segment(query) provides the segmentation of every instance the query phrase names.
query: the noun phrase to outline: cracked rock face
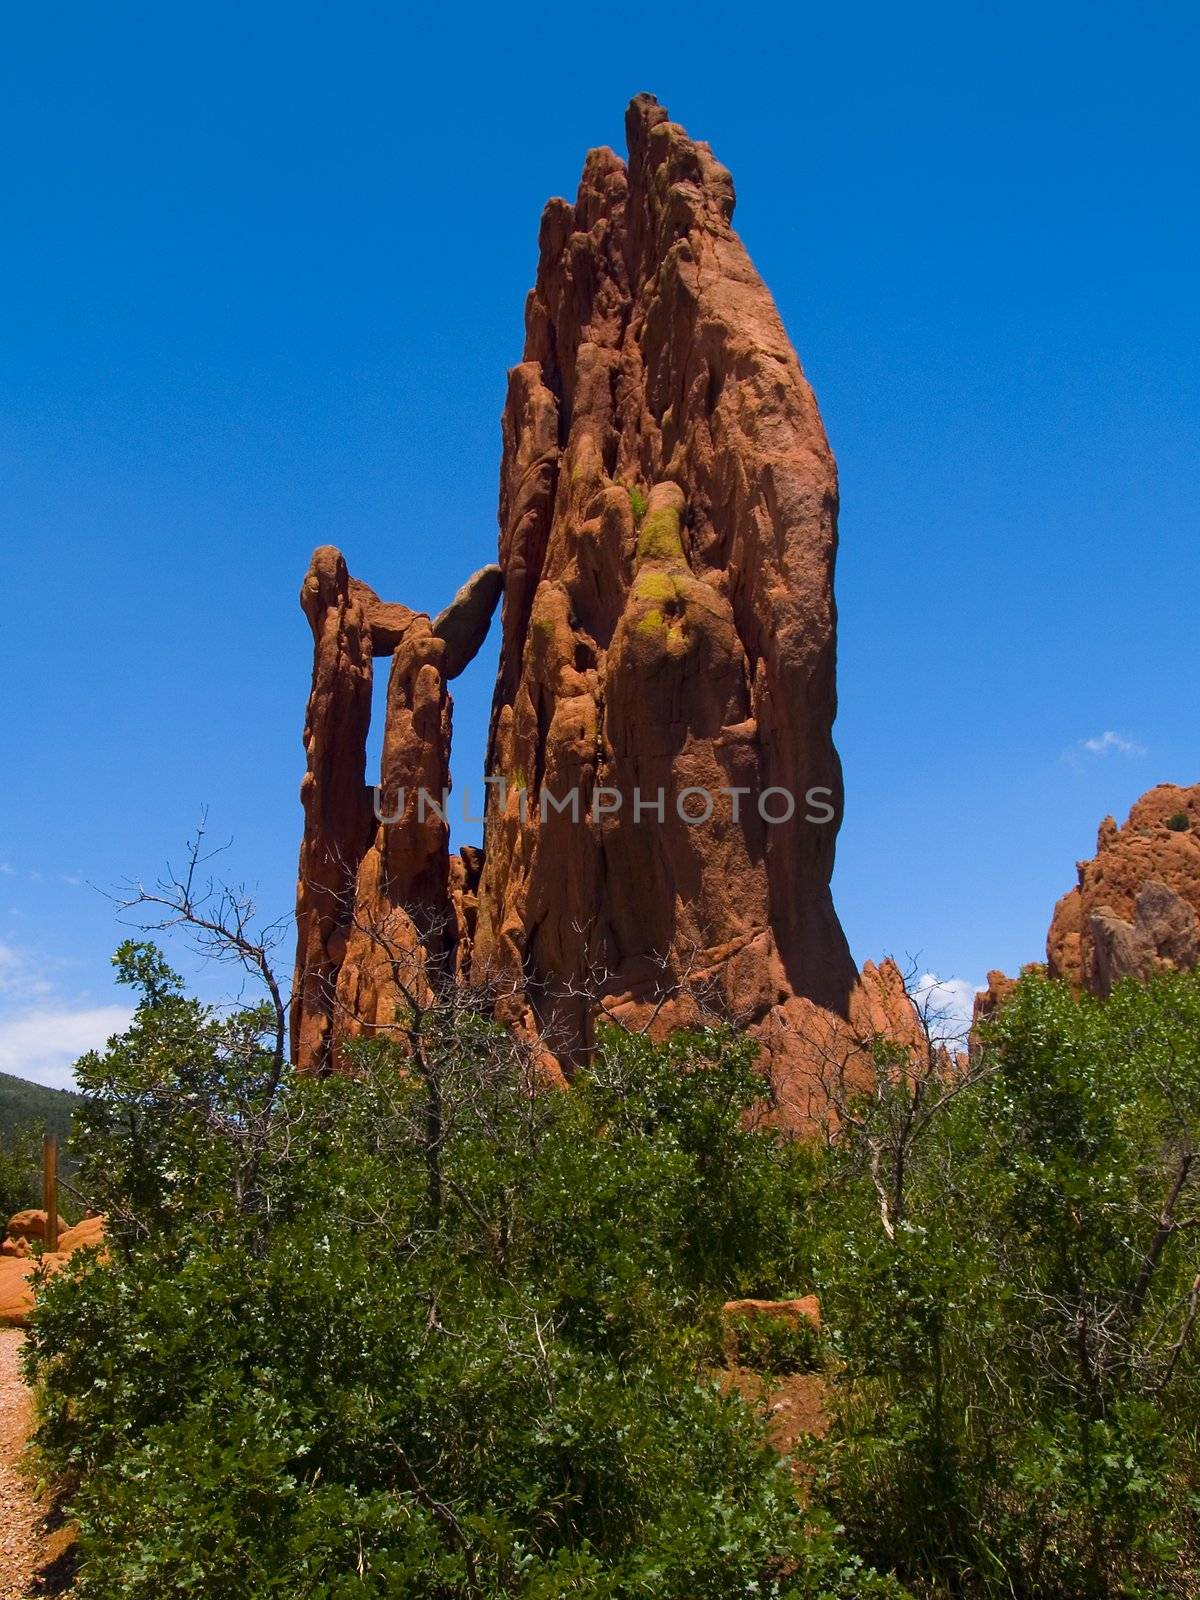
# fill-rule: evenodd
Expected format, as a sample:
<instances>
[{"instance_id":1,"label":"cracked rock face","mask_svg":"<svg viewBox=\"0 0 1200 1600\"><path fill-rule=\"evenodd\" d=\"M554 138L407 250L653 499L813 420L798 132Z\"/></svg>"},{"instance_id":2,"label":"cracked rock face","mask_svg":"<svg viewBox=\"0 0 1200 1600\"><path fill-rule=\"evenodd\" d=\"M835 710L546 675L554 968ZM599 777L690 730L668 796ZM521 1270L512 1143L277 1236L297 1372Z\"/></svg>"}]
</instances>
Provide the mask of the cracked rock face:
<instances>
[{"instance_id":1,"label":"cracked rock face","mask_svg":"<svg viewBox=\"0 0 1200 1600\"><path fill-rule=\"evenodd\" d=\"M1048 971L1103 997L1124 977L1146 978L1161 968L1191 969L1200 959L1200 785L1187 787L1165 784L1150 790L1135 803L1125 824L1119 828L1111 816L1100 825L1095 857L1077 864L1078 883L1057 904L1047 937Z\"/></svg>"},{"instance_id":2,"label":"cracked rock face","mask_svg":"<svg viewBox=\"0 0 1200 1600\"><path fill-rule=\"evenodd\" d=\"M646 95L627 112L628 162L604 148L589 153L575 203L552 199L542 217L537 282L527 301L525 359L511 372L503 421L499 554L505 577L502 650L488 754L490 789L473 961L476 972L523 973L531 1009L568 1064L587 1050L593 1019L585 992L599 979L605 1006L635 1018L657 1003L666 976L705 984L731 1016L754 1027L777 1066L804 1057L800 1034L871 1012L828 893L843 791L834 744L836 471L814 398L768 292L731 225L735 197L729 173ZM758 802L772 788L795 798L795 815L772 826L761 818ZM676 810L687 789L713 796L712 816L691 825ZM545 792L580 795L581 821L538 807ZM635 791L652 803L662 791L665 815L633 814ZM622 795L619 813L594 815L598 791Z\"/></svg>"}]
</instances>

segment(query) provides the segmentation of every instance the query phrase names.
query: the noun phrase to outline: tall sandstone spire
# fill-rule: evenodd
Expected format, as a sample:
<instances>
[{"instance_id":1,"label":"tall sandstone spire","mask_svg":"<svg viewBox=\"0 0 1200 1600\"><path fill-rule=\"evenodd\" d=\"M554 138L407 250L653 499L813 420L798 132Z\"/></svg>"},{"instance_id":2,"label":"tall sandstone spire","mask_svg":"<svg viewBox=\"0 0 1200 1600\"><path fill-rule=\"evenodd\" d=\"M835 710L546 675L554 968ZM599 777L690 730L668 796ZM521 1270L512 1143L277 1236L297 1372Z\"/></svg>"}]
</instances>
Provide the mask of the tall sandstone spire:
<instances>
[{"instance_id":1,"label":"tall sandstone spire","mask_svg":"<svg viewBox=\"0 0 1200 1600\"><path fill-rule=\"evenodd\" d=\"M663 1032L711 1009L751 1029L771 1070L784 1121L803 1123L824 1109L819 1079L874 1029L907 1035L913 1025L898 972L889 962L858 975L832 905L830 883L843 780L832 738L835 711L836 470L816 404L769 294L731 225L735 195L729 173L648 95L629 105L627 162L605 148L589 153L575 204L553 199L543 213L536 287L529 294L524 359L509 375L500 487L502 642L485 771L489 782L483 858L449 856L447 829L419 820L412 786L449 782L450 705L445 685L481 641L500 576L485 607L463 600L431 625L349 578L338 551L318 552L305 587L305 608L315 630L294 1038L301 1067L317 1071L338 1061L338 1040L383 1025L398 1001L389 973L397 947L421 958L435 926L458 981L490 984L497 1013L568 1073L587 1056L601 1012ZM382 780L388 806L407 784L403 815L377 825L363 796L371 656L392 655Z\"/></svg>"},{"instance_id":2,"label":"tall sandstone spire","mask_svg":"<svg viewBox=\"0 0 1200 1600\"><path fill-rule=\"evenodd\" d=\"M571 1057L588 1047L597 983L609 1010L683 1021L687 1006L661 998L675 984L704 988L735 1018L754 1027L776 1066L811 1059L811 1035L845 1021L877 1022L878 1000L902 1005L893 968L863 991L828 890L843 787L834 743L837 473L814 398L770 296L734 229L731 175L645 94L627 110L628 162L604 148L588 154L575 204L552 199L542 217L537 282L527 301L525 360L511 372L503 421L499 557L505 576L502 650L488 750L490 788L474 970L524 973L530 1020ZM581 794L581 820L538 806L538 791ZM711 819L691 825L678 816L679 796L688 811ZM647 804L664 794L662 822Z\"/></svg>"}]
</instances>

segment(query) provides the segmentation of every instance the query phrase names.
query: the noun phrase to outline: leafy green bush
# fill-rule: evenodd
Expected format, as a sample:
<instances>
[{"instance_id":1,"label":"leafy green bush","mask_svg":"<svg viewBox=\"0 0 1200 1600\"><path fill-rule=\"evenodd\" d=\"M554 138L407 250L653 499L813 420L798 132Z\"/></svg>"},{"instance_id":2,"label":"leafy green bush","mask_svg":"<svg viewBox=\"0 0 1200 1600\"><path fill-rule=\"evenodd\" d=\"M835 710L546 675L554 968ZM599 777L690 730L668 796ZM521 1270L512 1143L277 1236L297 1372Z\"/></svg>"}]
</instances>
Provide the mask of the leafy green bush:
<instances>
[{"instance_id":1,"label":"leafy green bush","mask_svg":"<svg viewBox=\"0 0 1200 1600\"><path fill-rule=\"evenodd\" d=\"M648 506L648 500L646 494L636 485L629 488L629 497L635 520L635 525L639 526L643 520Z\"/></svg>"},{"instance_id":2,"label":"leafy green bush","mask_svg":"<svg viewBox=\"0 0 1200 1600\"><path fill-rule=\"evenodd\" d=\"M1194 1594L1198 1554L1195 1418L1200 1395L1195 1339L1200 1283L1195 1247L1200 1191L1200 977L1171 974L1145 986L1124 984L1104 1003L1027 975L988 1031L982 1055L932 1076L900 1074L860 1105L827 1175L831 1208L836 1207L819 1273L826 1330L841 1363L837 1427L815 1454L818 1493L866 1557L928 1593L1035 1597L1160 1596ZM918 1140L906 1136L932 1103L941 1105Z\"/></svg>"},{"instance_id":3,"label":"leafy green bush","mask_svg":"<svg viewBox=\"0 0 1200 1600\"><path fill-rule=\"evenodd\" d=\"M1183 832L1189 831L1191 825L1188 815L1184 812L1178 812L1171 815L1166 821L1166 827L1172 831Z\"/></svg>"},{"instance_id":4,"label":"leafy green bush","mask_svg":"<svg viewBox=\"0 0 1200 1600\"><path fill-rule=\"evenodd\" d=\"M926 1600L1182 1600L1200 1585L1200 1257L1200 975L1166 974L1100 1001L1026 975L969 1060L878 1041L871 1092L832 1091L827 1139L788 1144L761 1125L763 1084L746 1041L709 1030L661 1044L609 1031L569 1093L545 1090L518 1046L463 998L406 1020L407 1053L376 1041L355 1046L352 1075L319 1081L280 1075L267 1012L213 1013L187 997L155 951L128 945L118 959L144 996L128 1034L79 1067L88 1098L77 1117L81 1185L110 1216L111 1260L81 1257L45 1287L29 1338L29 1369L39 1382L38 1446L82 1528L81 1600L259 1596L711 1600L731 1596L922 1596ZM834 1426L802 1451L802 1473L764 1448L762 1420L710 1378L727 1336L719 1308L728 1297L781 1298L800 1284L820 1289L824 1332L747 1322L735 1330L740 1360L776 1373L822 1364Z\"/></svg>"},{"instance_id":5,"label":"leafy green bush","mask_svg":"<svg viewBox=\"0 0 1200 1600\"><path fill-rule=\"evenodd\" d=\"M817 1328L807 1318L791 1319L781 1316L756 1315L731 1317L729 1324L735 1358L739 1364L765 1374L781 1375L814 1372L821 1366L820 1340Z\"/></svg>"},{"instance_id":6,"label":"leafy green bush","mask_svg":"<svg viewBox=\"0 0 1200 1600\"><path fill-rule=\"evenodd\" d=\"M79 1068L89 1098L78 1119L82 1182L111 1218L111 1260L85 1255L45 1287L29 1338L29 1368L41 1387L37 1443L47 1468L64 1482L81 1532L83 1600L281 1596L552 1597L900 1596L900 1587L863 1569L763 1442L761 1420L704 1376L720 1301L733 1292L771 1291L803 1270L805 1246L795 1201L805 1159L751 1121L763 1088L747 1045L717 1033L688 1034L663 1047L613 1031L569 1094L543 1089L505 1033L467 1009L424 1017L411 1056L378 1042L358 1045L352 1077L277 1080L262 1013L220 1017L188 998L154 952L130 945L120 955L122 973L144 996L128 1034Z\"/></svg>"}]
</instances>

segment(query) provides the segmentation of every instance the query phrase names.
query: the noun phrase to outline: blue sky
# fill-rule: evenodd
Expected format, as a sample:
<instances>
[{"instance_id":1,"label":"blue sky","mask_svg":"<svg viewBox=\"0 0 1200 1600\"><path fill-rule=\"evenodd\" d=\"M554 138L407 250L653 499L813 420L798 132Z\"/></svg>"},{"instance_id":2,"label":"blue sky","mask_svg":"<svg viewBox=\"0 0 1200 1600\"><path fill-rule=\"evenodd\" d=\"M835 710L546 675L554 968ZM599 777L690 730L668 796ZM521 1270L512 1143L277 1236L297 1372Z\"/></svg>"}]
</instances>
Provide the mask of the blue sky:
<instances>
[{"instance_id":1,"label":"blue sky","mask_svg":"<svg viewBox=\"0 0 1200 1600\"><path fill-rule=\"evenodd\" d=\"M548 195L573 192L586 148L620 142L627 98L649 88L734 171L738 227L776 299L818 396L842 474L839 742L849 796L835 879L836 902L858 959L893 952L970 984L1041 955L1049 915L1101 821L1155 782L1200 779L1194 631L1198 572L1197 14L1191 6L805 7L690 8L442 11L414 22L392 5L214 4L199 8L73 4L7 13L0 87L5 328L0 338L0 525L6 582L0 742L0 1068L59 1082L69 1059L122 1017L107 959L122 933L101 890L175 856L204 805L232 876L253 882L271 914L293 898L310 640L295 597L313 545L331 540L384 596L434 610L494 551L498 426L506 368L520 358L523 299L534 272L538 216ZM491 648L456 685L456 775L478 771L495 659ZM200 971L196 982L215 996L225 975Z\"/></svg>"}]
</instances>

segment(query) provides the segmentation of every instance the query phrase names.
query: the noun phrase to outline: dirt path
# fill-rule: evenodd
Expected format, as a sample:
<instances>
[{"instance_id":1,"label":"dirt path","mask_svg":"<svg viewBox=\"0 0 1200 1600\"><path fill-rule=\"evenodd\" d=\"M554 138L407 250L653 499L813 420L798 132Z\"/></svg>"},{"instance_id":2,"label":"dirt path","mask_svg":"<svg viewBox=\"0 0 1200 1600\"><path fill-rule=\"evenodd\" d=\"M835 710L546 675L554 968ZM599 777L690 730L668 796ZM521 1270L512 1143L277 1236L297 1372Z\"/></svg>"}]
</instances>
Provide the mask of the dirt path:
<instances>
[{"instance_id":1,"label":"dirt path","mask_svg":"<svg viewBox=\"0 0 1200 1600\"><path fill-rule=\"evenodd\" d=\"M69 1544L69 1529L46 1532L47 1507L35 1497L29 1478L20 1469L20 1458L31 1421L31 1396L20 1375L19 1358L24 1335L18 1328L0 1328L0 1600L17 1600L65 1592L52 1571L60 1563L64 1545Z\"/></svg>"},{"instance_id":2,"label":"dirt path","mask_svg":"<svg viewBox=\"0 0 1200 1600\"><path fill-rule=\"evenodd\" d=\"M18 1463L30 1422L31 1399L19 1371L19 1355L24 1338L20 1329L0 1328L0 1600L20 1600L27 1595L40 1552L43 1513L32 1494L28 1480L19 1472Z\"/></svg>"}]
</instances>

